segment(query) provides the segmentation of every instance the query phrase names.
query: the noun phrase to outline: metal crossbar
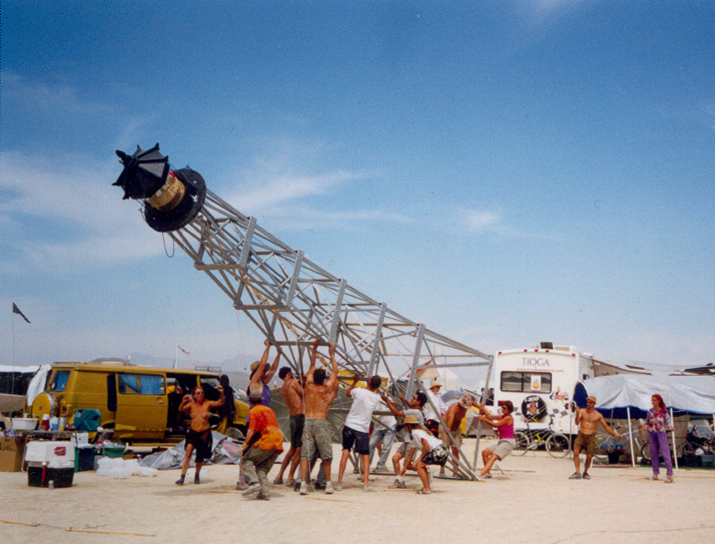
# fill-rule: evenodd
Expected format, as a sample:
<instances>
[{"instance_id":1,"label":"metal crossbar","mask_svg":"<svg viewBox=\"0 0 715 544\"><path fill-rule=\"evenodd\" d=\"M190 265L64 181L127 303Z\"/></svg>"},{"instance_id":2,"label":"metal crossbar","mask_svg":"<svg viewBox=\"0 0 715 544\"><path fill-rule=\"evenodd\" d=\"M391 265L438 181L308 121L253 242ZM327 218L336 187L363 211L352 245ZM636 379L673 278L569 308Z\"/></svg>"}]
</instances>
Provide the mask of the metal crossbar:
<instances>
[{"instance_id":1,"label":"metal crossbar","mask_svg":"<svg viewBox=\"0 0 715 544\"><path fill-rule=\"evenodd\" d=\"M393 380L403 379L410 371L410 394L417 369L426 363L438 367L491 365L491 356L438 334L404 317L360 292L345 280L335 277L305 257L303 252L292 249L258 225L255 219L242 214L208 190L204 205L194 220L181 229L168 233L193 261L196 269L205 273L232 300L234 308L243 312L268 339L284 347L284 356L295 372L303 373L307 362L307 347L314 338L336 343L336 355L339 367L361 375L382 374Z\"/></svg>"}]
</instances>

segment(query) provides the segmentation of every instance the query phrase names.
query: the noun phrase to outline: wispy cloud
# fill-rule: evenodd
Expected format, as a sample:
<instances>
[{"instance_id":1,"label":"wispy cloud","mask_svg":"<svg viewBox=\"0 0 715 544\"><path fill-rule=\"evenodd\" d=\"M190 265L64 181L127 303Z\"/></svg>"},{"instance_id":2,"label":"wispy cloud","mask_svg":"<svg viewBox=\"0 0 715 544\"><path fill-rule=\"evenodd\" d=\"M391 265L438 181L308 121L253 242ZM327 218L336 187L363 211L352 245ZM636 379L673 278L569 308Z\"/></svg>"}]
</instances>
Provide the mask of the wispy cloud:
<instances>
[{"instance_id":1,"label":"wispy cloud","mask_svg":"<svg viewBox=\"0 0 715 544\"><path fill-rule=\"evenodd\" d=\"M539 25L548 24L589 4L593 4L595 0L527 0L521 4L522 9L531 20L532 24Z\"/></svg>"},{"instance_id":2,"label":"wispy cloud","mask_svg":"<svg viewBox=\"0 0 715 544\"><path fill-rule=\"evenodd\" d=\"M237 207L242 213L267 219L276 228L283 230L314 228L330 228L340 230L352 230L364 228L367 224L382 223L407 223L412 220L406 215L381 207L346 208L344 203L339 209L333 206L341 200L341 192L348 191L355 184L363 182L369 175L368 173L324 166L331 163L331 146L308 139L300 140L283 139L267 144L250 168L240 170L232 175L242 180L240 185L243 189L228 195L226 201Z\"/></svg>"},{"instance_id":3,"label":"wispy cloud","mask_svg":"<svg viewBox=\"0 0 715 544\"><path fill-rule=\"evenodd\" d=\"M462 225L466 228L467 232L477 235L484 234L493 234L504 238L527 239L535 239L550 240L559 239L558 235L551 233L540 233L518 228L511 224L505 219L504 214L501 210L480 210L460 209L456 215L461 218Z\"/></svg>"},{"instance_id":4,"label":"wispy cloud","mask_svg":"<svg viewBox=\"0 0 715 544\"><path fill-rule=\"evenodd\" d=\"M0 76L0 83L2 87L4 100L11 99L23 104L27 107L52 112L53 116L59 113L66 113L87 115L104 114L114 111L114 107L82 97L73 86L58 82L49 83L32 81L10 71L1 71Z\"/></svg>"},{"instance_id":5,"label":"wispy cloud","mask_svg":"<svg viewBox=\"0 0 715 544\"><path fill-rule=\"evenodd\" d=\"M234 197L241 202L241 207L249 213L264 211L279 204L327 194L338 190L347 183L362 178L359 174L340 171L311 176L279 174L277 177L266 179L261 187L246 193L239 194Z\"/></svg>"},{"instance_id":6,"label":"wispy cloud","mask_svg":"<svg viewBox=\"0 0 715 544\"><path fill-rule=\"evenodd\" d=\"M28 266L34 269L59 270L67 271L77 267L89 267L114 263L160 253L162 249L137 213L138 206L135 202L121 201L121 191L110 185L116 177L117 167L113 161L97 162L80 155L49 161L43 157L15 152L0 153L0 190L5 196L0 203L0 225L6 227L0 231L0 244L4 249L5 255L0 264L4 272L19 271Z\"/></svg>"}]
</instances>

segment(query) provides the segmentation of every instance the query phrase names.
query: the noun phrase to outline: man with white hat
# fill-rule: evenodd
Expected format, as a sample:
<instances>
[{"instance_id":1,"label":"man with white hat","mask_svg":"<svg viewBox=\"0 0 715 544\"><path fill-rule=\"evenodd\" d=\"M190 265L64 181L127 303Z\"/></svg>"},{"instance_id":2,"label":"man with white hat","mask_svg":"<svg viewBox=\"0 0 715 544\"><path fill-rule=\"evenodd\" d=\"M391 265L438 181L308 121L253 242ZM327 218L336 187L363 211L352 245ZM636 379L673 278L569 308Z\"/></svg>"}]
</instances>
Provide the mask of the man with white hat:
<instances>
[{"instance_id":1,"label":"man with white hat","mask_svg":"<svg viewBox=\"0 0 715 544\"><path fill-rule=\"evenodd\" d=\"M442 385L439 381L435 380L430 385L429 391L426 392L428 398L428 402L424 408L424 417L426 421L426 428L431 431L434 435L438 435L440 424L440 418L446 411L446 406L440 395L440 390Z\"/></svg>"}]
</instances>

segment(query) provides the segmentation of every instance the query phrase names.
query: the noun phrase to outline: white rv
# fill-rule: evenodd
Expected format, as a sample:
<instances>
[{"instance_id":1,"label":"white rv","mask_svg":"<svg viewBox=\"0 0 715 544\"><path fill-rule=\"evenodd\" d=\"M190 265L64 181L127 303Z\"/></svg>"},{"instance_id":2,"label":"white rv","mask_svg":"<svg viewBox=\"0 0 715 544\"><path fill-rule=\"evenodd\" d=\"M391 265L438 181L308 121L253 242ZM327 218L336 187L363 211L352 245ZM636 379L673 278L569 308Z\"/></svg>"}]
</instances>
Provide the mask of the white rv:
<instances>
[{"instance_id":1,"label":"white rv","mask_svg":"<svg viewBox=\"0 0 715 544\"><path fill-rule=\"evenodd\" d=\"M525 349L515 349L499 351L494 355L493 372L494 396L495 406L501 401L510 400L514 406L515 429L527 428L527 422L530 429L548 429L551 423L551 430L567 434L575 433L576 429L572 422L573 413L572 406L573 393L577 382L600 376L632 372L614 365L595 360L591 354L579 352L576 347L542 342L539 346Z\"/></svg>"}]
</instances>

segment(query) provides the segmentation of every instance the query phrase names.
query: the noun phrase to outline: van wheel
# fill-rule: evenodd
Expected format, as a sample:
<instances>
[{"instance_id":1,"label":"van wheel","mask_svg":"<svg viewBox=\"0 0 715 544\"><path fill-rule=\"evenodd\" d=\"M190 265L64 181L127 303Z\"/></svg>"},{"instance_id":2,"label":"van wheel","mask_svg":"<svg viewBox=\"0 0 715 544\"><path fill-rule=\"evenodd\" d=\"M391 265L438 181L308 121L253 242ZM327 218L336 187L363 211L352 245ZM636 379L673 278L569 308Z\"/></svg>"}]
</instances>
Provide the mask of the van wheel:
<instances>
[{"instance_id":1,"label":"van wheel","mask_svg":"<svg viewBox=\"0 0 715 544\"><path fill-rule=\"evenodd\" d=\"M228 437L239 442L243 442L245 438L244 435L241 430L235 427L233 427L229 429L228 433Z\"/></svg>"}]
</instances>

